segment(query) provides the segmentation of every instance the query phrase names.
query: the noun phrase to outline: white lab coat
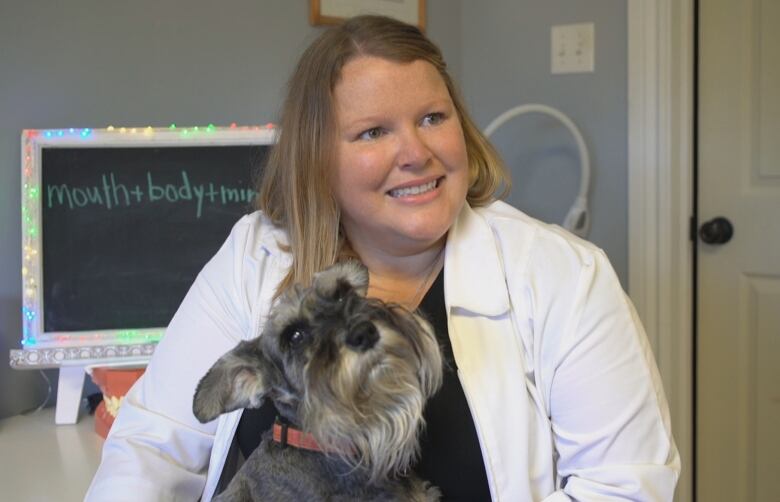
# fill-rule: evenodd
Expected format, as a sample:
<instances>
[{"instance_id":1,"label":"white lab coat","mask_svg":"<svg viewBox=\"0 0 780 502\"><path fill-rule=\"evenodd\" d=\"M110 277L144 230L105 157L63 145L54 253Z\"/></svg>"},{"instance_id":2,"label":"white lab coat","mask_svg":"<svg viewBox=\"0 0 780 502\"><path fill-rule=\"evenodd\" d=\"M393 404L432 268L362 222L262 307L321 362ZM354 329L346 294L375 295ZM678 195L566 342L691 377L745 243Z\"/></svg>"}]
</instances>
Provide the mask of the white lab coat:
<instances>
[{"instance_id":1,"label":"white lab coat","mask_svg":"<svg viewBox=\"0 0 780 502\"><path fill-rule=\"evenodd\" d=\"M493 500L510 501L625 500L671 501L681 464L671 434L668 407L653 356L637 316L603 252L555 226L543 224L498 201L483 209L465 206L449 233L445 255L444 284L449 333L460 379L475 422ZM200 274L171 323L142 379L129 392L104 447L103 458L86 500L211 500L241 414L233 411L206 425L198 423L191 411L195 386L215 360L239 341L259 335L276 286L289 266L290 258L277 244L287 242L283 233L270 225L260 212L241 218L220 250Z\"/></svg>"}]
</instances>

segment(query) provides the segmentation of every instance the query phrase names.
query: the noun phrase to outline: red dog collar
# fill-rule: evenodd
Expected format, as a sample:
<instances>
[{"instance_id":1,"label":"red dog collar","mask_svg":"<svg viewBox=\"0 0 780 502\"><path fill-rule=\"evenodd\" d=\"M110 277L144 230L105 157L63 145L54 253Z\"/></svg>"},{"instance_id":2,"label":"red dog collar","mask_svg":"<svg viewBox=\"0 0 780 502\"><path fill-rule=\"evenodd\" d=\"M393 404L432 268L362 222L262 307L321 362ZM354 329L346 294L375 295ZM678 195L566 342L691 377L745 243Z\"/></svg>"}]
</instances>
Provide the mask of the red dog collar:
<instances>
[{"instance_id":1,"label":"red dog collar","mask_svg":"<svg viewBox=\"0 0 780 502\"><path fill-rule=\"evenodd\" d=\"M283 423L275 422L273 428L273 440L283 446L289 445L302 449L319 452L323 452L323 450L311 434L302 431Z\"/></svg>"}]
</instances>

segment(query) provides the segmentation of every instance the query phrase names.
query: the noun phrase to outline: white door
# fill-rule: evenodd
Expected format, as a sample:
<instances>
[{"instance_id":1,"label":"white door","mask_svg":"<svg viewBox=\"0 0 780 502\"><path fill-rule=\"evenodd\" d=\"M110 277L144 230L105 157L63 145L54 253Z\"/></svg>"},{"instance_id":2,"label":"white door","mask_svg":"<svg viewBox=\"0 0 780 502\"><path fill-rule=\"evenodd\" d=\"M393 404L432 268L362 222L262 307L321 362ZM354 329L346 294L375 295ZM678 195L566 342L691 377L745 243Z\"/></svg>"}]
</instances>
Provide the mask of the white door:
<instances>
[{"instance_id":1,"label":"white door","mask_svg":"<svg viewBox=\"0 0 780 502\"><path fill-rule=\"evenodd\" d=\"M721 215L733 223L733 236L728 242L708 244L699 239L698 256L697 439L697 500L708 502L780 502L780 303L780 27L780 0L699 0L699 6L699 197L699 226ZM709 229L709 240L719 240L717 227Z\"/></svg>"}]
</instances>

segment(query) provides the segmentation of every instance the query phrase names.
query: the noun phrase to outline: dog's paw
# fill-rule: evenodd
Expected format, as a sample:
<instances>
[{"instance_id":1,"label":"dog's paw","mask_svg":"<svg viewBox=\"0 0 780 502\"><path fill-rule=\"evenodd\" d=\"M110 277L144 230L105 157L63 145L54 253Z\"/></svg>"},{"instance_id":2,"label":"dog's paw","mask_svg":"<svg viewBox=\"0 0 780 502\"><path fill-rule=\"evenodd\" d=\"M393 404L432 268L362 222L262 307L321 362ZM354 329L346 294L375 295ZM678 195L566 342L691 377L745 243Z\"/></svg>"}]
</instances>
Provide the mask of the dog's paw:
<instances>
[{"instance_id":1,"label":"dog's paw","mask_svg":"<svg viewBox=\"0 0 780 502\"><path fill-rule=\"evenodd\" d=\"M427 481L422 483L425 485L424 500L426 502L436 502L440 500L442 496L441 492L438 487L434 486Z\"/></svg>"},{"instance_id":2,"label":"dog's paw","mask_svg":"<svg viewBox=\"0 0 780 502\"><path fill-rule=\"evenodd\" d=\"M435 486L428 482L415 477L410 478L411 486L411 496L410 500L413 502L438 502L442 497L441 491Z\"/></svg>"}]
</instances>

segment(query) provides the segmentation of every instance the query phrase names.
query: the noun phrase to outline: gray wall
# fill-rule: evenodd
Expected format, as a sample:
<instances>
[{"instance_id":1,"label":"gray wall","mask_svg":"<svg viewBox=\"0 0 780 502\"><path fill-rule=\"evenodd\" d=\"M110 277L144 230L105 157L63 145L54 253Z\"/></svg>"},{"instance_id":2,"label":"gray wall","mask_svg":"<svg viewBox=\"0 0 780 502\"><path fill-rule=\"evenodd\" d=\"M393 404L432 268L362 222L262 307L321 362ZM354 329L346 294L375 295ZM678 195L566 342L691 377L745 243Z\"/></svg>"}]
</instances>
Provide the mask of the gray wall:
<instances>
[{"instance_id":1,"label":"gray wall","mask_svg":"<svg viewBox=\"0 0 780 502\"><path fill-rule=\"evenodd\" d=\"M516 105L527 103L541 103L560 109L578 125L590 150L592 174L590 200L592 226L589 239L604 248L626 287L627 267L627 17L625 0L592 0L585 2L566 0L491 0L487 3L463 0L462 4L461 85L475 119L482 128L502 112ZM502 126L491 138L513 173L514 186L508 201L529 214L545 221L561 224L579 188L579 164L576 145L572 136L557 120L538 114L526 114L518 117ZM595 26L595 73L552 75L550 71L550 26L582 22L593 22Z\"/></svg>"},{"instance_id":2,"label":"gray wall","mask_svg":"<svg viewBox=\"0 0 780 502\"><path fill-rule=\"evenodd\" d=\"M308 25L308 0L151 1L139 0L128 3L82 0L56 2L0 0L0 418L39 405L47 388L37 371L11 371L6 362L8 351L21 347L20 131L25 128L192 125L257 124L275 120L284 82L300 52L322 29ZM607 250L621 277L626 277L626 61L625 5L622 0L575 2L568 0L428 0L428 35L441 46L455 76L459 79L474 116L481 126L511 105L536 101L560 108L579 124L592 149L594 171L592 240ZM543 219L560 222L576 189L576 152L570 138L553 123L523 118L501 129L494 139L514 172L515 186L510 202ZM596 74L552 77L549 73L549 25L594 20L597 40ZM56 371L47 371L56 387Z\"/></svg>"}]
</instances>

